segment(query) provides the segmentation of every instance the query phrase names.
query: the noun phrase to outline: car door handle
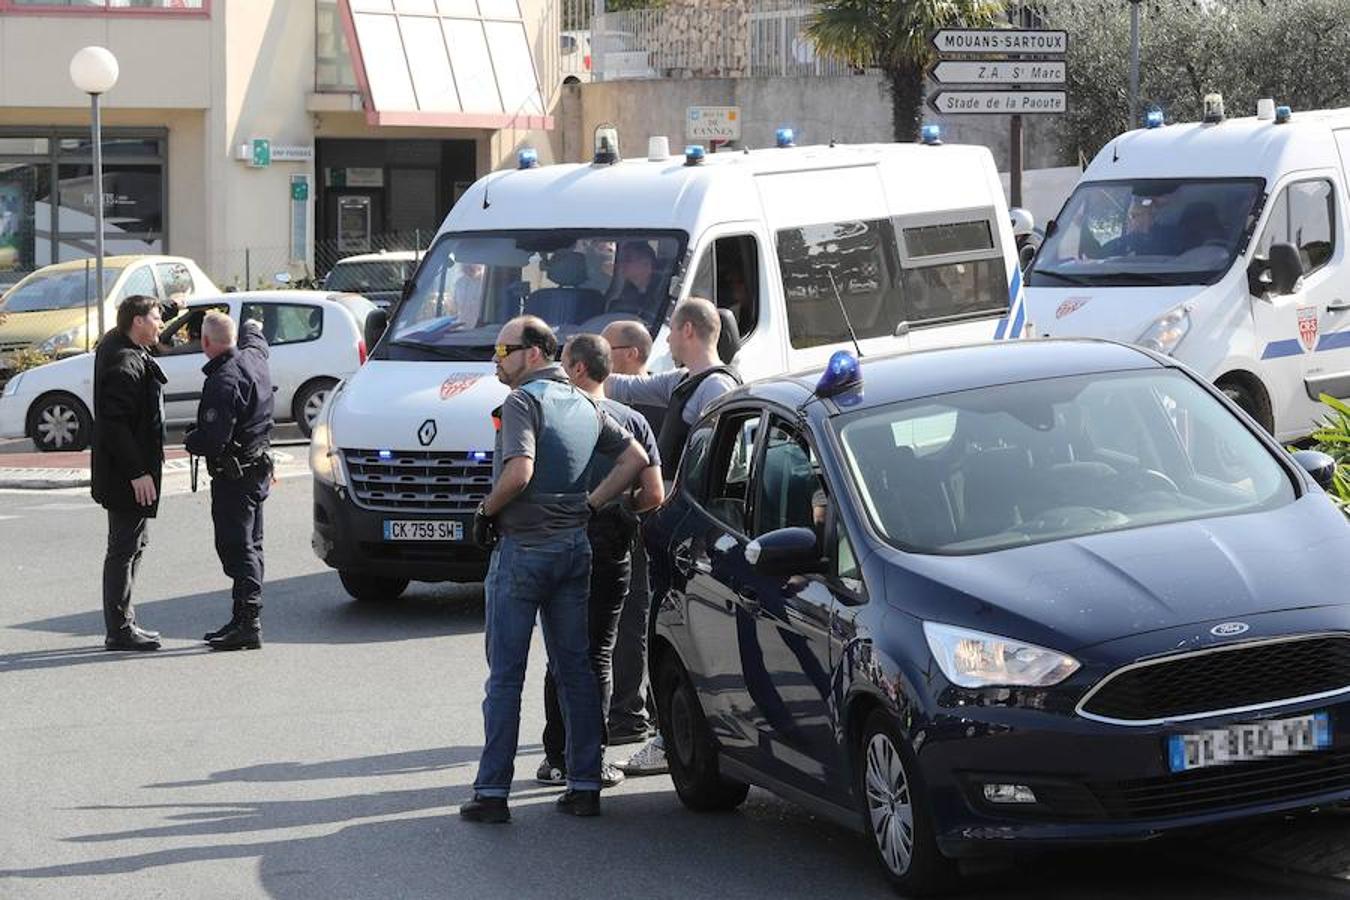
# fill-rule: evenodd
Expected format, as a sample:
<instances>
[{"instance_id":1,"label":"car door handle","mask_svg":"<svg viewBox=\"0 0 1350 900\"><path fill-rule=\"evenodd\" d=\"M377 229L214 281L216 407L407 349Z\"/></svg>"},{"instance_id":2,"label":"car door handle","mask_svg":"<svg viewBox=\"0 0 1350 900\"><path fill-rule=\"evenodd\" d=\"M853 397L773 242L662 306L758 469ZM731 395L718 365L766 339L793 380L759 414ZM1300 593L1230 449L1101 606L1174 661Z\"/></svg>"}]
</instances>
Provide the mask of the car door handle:
<instances>
[{"instance_id":1,"label":"car door handle","mask_svg":"<svg viewBox=\"0 0 1350 900\"><path fill-rule=\"evenodd\" d=\"M1343 300L1334 300L1328 304L1327 309L1330 312L1340 312L1350 310L1350 301Z\"/></svg>"}]
</instances>

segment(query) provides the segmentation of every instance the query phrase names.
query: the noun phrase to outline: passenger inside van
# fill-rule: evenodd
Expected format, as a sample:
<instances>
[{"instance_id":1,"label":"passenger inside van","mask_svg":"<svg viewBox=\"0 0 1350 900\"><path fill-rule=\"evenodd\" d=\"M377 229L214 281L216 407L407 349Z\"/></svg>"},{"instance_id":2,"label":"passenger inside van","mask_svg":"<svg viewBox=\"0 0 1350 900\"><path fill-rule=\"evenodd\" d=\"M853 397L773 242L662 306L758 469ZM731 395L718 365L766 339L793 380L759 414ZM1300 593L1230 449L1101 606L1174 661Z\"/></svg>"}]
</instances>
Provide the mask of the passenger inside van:
<instances>
[{"instance_id":1,"label":"passenger inside van","mask_svg":"<svg viewBox=\"0 0 1350 900\"><path fill-rule=\"evenodd\" d=\"M656 284L656 252L647 241L629 241L620 246L618 253L617 269L620 280L616 292L607 304L607 312L640 313L650 308L654 302L653 289Z\"/></svg>"}]
</instances>

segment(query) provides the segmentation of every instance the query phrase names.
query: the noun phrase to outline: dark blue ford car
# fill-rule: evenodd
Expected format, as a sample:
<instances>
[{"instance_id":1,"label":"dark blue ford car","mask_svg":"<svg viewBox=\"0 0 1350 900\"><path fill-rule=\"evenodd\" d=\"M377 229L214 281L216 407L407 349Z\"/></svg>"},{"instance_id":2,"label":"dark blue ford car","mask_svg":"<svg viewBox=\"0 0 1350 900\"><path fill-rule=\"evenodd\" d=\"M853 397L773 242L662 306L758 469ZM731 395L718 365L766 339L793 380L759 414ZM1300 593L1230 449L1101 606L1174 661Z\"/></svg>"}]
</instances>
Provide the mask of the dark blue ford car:
<instances>
[{"instance_id":1,"label":"dark blue ford car","mask_svg":"<svg viewBox=\"0 0 1350 900\"><path fill-rule=\"evenodd\" d=\"M902 891L923 892L943 885L955 871L955 858L1002 846L1146 838L1167 830L1344 800L1350 791L1350 527L1317 484L1331 476L1331 459L1308 451L1292 457L1214 388L1169 360L1123 345L1082 341L1027 341L857 360L837 354L826 371L757 382L724 398L692 432L672 496L644 529L658 609L652 667L672 776L683 803L695 809L734 808L752 783L866 831L884 869Z\"/></svg>"}]
</instances>

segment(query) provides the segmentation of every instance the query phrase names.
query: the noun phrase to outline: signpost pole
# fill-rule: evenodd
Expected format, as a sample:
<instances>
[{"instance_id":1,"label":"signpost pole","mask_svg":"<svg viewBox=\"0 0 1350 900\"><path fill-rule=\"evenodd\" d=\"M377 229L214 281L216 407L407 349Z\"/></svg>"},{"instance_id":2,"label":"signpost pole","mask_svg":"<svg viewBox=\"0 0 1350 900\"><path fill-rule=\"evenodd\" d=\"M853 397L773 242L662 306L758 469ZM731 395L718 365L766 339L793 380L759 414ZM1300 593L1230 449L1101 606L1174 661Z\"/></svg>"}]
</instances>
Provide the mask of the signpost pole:
<instances>
[{"instance_id":1,"label":"signpost pole","mask_svg":"<svg viewBox=\"0 0 1350 900\"><path fill-rule=\"evenodd\" d=\"M1021 115L1011 115L1010 131L1009 174L1009 187L1010 207L1021 207L1023 202L1022 197L1022 180L1024 163L1023 156L1023 119Z\"/></svg>"},{"instance_id":2,"label":"signpost pole","mask_svg":"<svg viewBox=\"0 0 1350 900\"><path fill-rule=\"evenodd\" d=\"M1138 123L1139 67L1140 44L1139 37L1140 15L1140 0L1129 0L1131 7L1131 34L1129 84L1129 128L1135 128Z\"/></svg>"}]
</instances>

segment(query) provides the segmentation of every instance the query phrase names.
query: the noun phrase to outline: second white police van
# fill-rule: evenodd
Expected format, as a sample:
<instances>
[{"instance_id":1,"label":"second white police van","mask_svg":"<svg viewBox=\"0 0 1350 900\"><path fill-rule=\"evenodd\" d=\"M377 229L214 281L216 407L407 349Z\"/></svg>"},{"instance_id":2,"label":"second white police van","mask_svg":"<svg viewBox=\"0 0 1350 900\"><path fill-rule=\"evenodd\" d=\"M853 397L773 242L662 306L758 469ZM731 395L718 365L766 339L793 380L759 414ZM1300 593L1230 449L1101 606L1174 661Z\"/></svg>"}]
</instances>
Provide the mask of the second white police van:
<instances>
[{"instance_id":1,"label":"second white police van","mask_svg":"<svg viewBox=\"0 0 1350 900\"><path fill-rule=\"evenodd\" d=\"M1350 271L1347 267L1346 236L1350 231L1346 165L1350 158L1350 110L1294 112L1263 99L1255 117L1224 120L1221 97L1209 96L1204 123L1165 125L1159 113L1149 113L1148 127L1117 137L1096 156L1048 232L1027 276L1026 307L1031 331L1044 336L1096 336L1132 342L1172 355L1210 379L1281 441L1306 436L1323 412L1318 396L1350 397Z\"/></svg>"},{"instance_id":2,"label":"second white police van","mask_svg":"<svg viewBox=\"0 0 1350 900\"><path fill-rule=\"evenodd\" d=\"M864 354L987 340L996 319L1003 322L1021 283L1010 220L992 157L985 148L941 145L791 146L790 135L779 135L782 147L703 156L697 147L673 157L655 140L647 158L619 162L603 151L595 163L538 166L527 149L517 170L494 173L478 181L452 209L372 349L369 361L332 395L314 431L310 463L315 476L313 548L358 600L396 598L410 581L481 580L487 556L468 541L472 513L491 486L492 413L508 392L494 377L493 349L501 324L522 313L541 316L565 338L626 318L641 321L655 338L651 370L671 367L664 335L673 304L693 294L717 303L727 332L721 349L747 380L823 363L835 349L852 345L849 322Z\"/></svg>"}]
</instances>

